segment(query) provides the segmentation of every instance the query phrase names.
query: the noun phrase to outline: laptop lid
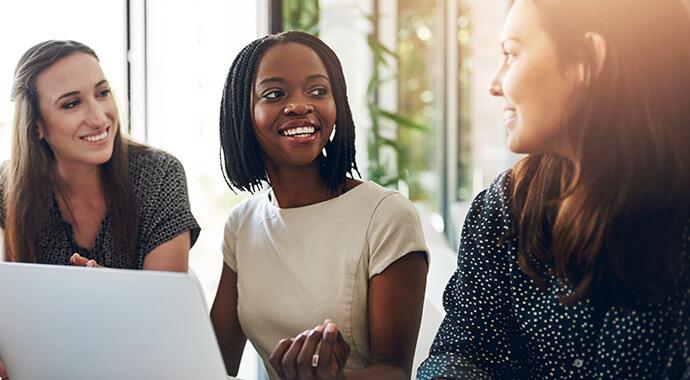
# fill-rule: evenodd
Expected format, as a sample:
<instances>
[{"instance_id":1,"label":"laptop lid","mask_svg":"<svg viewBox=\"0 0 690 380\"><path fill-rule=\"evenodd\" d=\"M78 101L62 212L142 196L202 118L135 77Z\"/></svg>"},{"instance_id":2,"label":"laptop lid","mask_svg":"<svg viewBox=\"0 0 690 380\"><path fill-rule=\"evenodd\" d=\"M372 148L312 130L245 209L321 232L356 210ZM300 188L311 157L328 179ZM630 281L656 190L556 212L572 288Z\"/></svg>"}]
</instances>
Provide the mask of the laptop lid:
<instances>
[{"instance_id":1,"label":"laptop lid","mask_svg":"<svg viewBox=\"0 0 690 380\"><path fill-rule=\"evenodd\" d=\"M14 263L0 263L0 358L5 364L11 379L72 379L76 380L109 379L164 379L168 380L209 379L226 380L226 373L201 290L197 281L187 274L166 272L123 270Z\"/></svg>"}]
</instances>

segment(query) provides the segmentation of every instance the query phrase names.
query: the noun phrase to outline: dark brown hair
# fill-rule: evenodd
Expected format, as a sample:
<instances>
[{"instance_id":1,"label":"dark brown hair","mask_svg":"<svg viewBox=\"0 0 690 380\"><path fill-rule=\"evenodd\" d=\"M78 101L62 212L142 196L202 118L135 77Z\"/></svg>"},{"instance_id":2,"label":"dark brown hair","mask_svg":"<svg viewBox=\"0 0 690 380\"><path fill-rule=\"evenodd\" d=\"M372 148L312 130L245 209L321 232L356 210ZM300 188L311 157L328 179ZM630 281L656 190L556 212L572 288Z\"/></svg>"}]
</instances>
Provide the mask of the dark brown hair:
<instances>
[{"instance_id":1,"label":"dark brown hair","mask_svg":"<svg viewBox=\"0 0 690 380\"><path fill-rule=\"evenodd\" d=\"M38 44L29 49L20 59L15 70L12 98L15 104L15 113L13 121L13 143L7 180L7 186L4 197L7 259L11 261L37 262L36 241L40 226L47 221L48 213L54 195L66 196L57 173L55 157L47 142L39 138L36 120L40 119L39 96L36 86L37 77L45 70L61 59L76 53L83 53L98 58L94 51L87 46L75 41L50 40ZM138 227L138 216L137 203L132 188L128 165L128 150L131 144L122 134L120 125L118 126L111 159L100 166L101 176L114 231L116 253L131 256L134 252ZM139 145L132 145L137 150Z\"/></svg>"},{"instance_id":2,"label":"dark brown hair","mask_svg":"<svg viewBox=\"0 0 690 380\"><path fill-rule=\"evenodd\" d=\"M540 13L542 25L554 42L563 63L583 63L593 79L580 85L571 100L562 127L562 139L574 154L568 159L555 154L531 155L519 162L513 170L514 181L513 194L520 267L539 285L544 286L545 267L550 268L559 279L573 288L573 292L562 297L563 304L572 304L586 297L613 304L632 306L639 301L656 300L668 294L677 284L679 259L683 226L690 214L690 107L686 104L690 98L690 18L683 0L523 0L533 2ZM607 49L603 66L597 70L596 56L584 39L587 32L596 33L605 39Z\"/></svg>"}]
</instances>

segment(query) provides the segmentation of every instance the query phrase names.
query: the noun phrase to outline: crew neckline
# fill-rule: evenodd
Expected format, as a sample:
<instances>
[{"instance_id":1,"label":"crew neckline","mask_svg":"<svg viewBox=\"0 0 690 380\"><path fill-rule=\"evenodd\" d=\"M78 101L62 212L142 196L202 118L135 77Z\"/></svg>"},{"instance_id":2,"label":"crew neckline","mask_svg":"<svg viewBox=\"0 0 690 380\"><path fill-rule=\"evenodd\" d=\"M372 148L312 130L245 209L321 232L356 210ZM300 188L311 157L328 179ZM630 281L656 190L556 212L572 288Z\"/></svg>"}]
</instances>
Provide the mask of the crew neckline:
<instances>
[{"instance_id":1,"label":"crew neckline","mask_svg":"<svg viewBox=\"0 0 690 380\"><path fill-rule=\"evenodd\" d=\"M281 207L272 201L275 197L272 189L269 189L266 194L266 200L269 207L275 210L282 212L288 212L306 210L311 208L315 208L328 205L333 202L350 197L352 193L353 194L357 192L362 191L361 188L365 187L370 186L375 183L369 180L370 181L363 181L358 185L344 193L335 197L319 202L303 206L286 208Z\"/></svg>"}]
</instances>

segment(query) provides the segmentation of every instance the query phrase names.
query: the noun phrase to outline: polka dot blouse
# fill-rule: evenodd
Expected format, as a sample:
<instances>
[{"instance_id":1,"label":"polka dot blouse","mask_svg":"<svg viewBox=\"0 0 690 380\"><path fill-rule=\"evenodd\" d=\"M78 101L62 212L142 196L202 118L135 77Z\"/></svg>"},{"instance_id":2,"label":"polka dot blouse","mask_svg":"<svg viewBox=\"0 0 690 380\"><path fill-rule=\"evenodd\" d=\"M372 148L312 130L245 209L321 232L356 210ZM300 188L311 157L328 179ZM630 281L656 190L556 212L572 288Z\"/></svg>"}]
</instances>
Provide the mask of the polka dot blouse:
<instances>
[{"instance_id":1,"label":"polka dot blouse","mask_svg":"<svg viewBox=\"0 0 690 380\"><path fill-rule=\"evenodd\" d=\"M418 369L418 379L450 378L455 379L690 379L690 290L688 286L688 226L684 230L682 261L684 266L683 289L663 302L658 302L641 311L624 310L618 307L596 307L586 299L572 306L562 306L558 300L558 294L565 290L554 277L548 279L548 291L542 291L533 286L531 280L519 268L517 260L517 242L514 238L504 239L511 224L510 197L510 174L509 170L495 180L491 187L476 197L464 224L458 256L458 268L444 292L443 301L447 313L432 345L429 356Z\"/></svg>"},{"instance_id":2,"label":"polka dot blouse","mask_svg":"<svg viewBox=\"0 0 690 380\"><path fill-rule=\"evenodd\" d=\"M41 224L37 239L37 262L46 264L68 265L70 256L76 252L89 259L94 259L100 264L110 268L133 269L141 269L146 255L158 246L189 230L192 246L199 235L200 228L190 210L185 173L182 165L176 158L164 151L149 149L130 149L129 158L129 166L134 194L138 202L139 228L133 260L114 251L114 233L111 222L110 211L107 211L99 230L94 247L88 249L80 246L75 242L71 225L62 218L55 196L52 200L48 220ZM0 168L0 200L3 196L5 181L2 173L6 173L7 165ZM0 206L0 228L4 227L4 209Z\"/></svg>"}]
</instances>

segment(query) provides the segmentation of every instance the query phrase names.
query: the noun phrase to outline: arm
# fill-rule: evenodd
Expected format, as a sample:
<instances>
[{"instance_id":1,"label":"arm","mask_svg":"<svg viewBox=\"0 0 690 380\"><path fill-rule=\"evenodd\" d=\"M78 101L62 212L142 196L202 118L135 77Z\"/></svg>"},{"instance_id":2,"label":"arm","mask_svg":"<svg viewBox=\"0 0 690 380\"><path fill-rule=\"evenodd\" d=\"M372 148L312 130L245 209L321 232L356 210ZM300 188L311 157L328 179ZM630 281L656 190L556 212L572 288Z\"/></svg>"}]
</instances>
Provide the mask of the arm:
<instances>
[{"instance_id":1,"label":"arm","mask_svg":"<svg viewBox=\"0 0 690 380\"><path fill-rule=\"evenodd\" d=\"M5 252L4 232L4 229L0 227L0 262L2 262L6 261ZM0 200L2 199L1 197Z\"/></svg>"},{"instance_id":2,"label":"arm","mask_svg":"<svg viewBox=\"0 0 690 380\"><path fill-rule=\"evenodd\" d=\"M246 342L246 338L241 328L237 313L237 275L228 265L224 263L222 272L215 299L210 314L212 322L228 375L235 376L238 371L244 347Z\"/></svg>"},{"instance_id":3,"label":"arm","mask_svg":"<svg viewBox=\"0 0 690 380\"><path fill-rule=\"evenodd\" d=\"M175 271L178 272L188 272L188 260L190 245L190 232L186 231L181 234L168 241L161 244L155 248L144 258L143 269L148 270Z\"/></svg>"},{"instance_id":4,"label":"arm","mask_svg":"<svg viewBox=\"0 0 690 380\"><path fill-rule=\"evenodd\" d=\"M158 270L163 271L188 272L188 258L190 243L190 234L188 230L168 241L161 244L155 248L148 254L144 260L143 267L144 270ZM75 252L70 259L70 264L75 266L98 267L103 267L95 261L83 257Z\"/></svg>"},{"instance_id":5,"label":"arm","mask_svg":"<svg viewBox=\"0 0 690 380\"><path fill-rule=\"evenodd\" d=\"M502 241L510 225L510 216L505 213L508 198L503 175L489 189L476 197L464 223L458 256L458 267L446 288L442 299L446 314L430 350L430 355L418 369L418 379L424 380L441 378L458 379L520 378L522 367L519 358L523 350L516 345L516 327L510 315L511 299L511 252L515 247Z\"/></svg>"},{"instance_id":6,"label":"arm","mask_svg":"<svg viewBox=\"0 0 690 380\"><path fill-rule=\"evenodd\" d=\"M410 375L421 318L427 270L426 254L422 252L412 252L395 261L382 272L371 278L369 288L370 360L368 367L361 369L343 370L351 349L337 330L335 325L328 320L315 328L304 332L291 339L282 339L272 353L269 361L280 377L291 380L296 379L333 380L356 379L360 380L375 379L409 379Z\"/></svg>"},{"instance_id":7,"label":"arm","mask_svg":"<svg viewBox=\"0 0 690 380\"><path fill-rule=\"evenodd\" d=\"M410 379L417 338L421 321L428 266L424 252L412 252L394 262L380 274L375 276L370 280L369 295L370 353L370 363L367 368L356 370L346 370L345 374L347 379Z\"/></svg>"}]
</instances>

